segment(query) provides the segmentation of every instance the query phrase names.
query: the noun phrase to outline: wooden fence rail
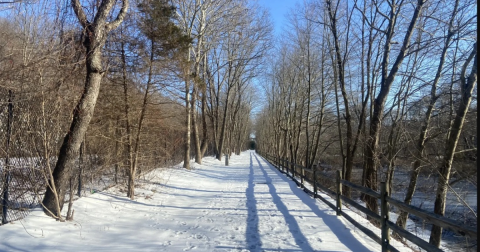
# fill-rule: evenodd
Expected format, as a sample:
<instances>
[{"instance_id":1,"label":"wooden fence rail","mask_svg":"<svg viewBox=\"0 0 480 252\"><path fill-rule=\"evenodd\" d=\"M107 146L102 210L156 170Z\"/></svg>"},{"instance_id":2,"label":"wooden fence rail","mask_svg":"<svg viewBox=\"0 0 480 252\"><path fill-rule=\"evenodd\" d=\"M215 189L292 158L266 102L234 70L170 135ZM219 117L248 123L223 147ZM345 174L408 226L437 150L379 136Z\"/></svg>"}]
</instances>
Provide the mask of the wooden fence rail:
<instances>
[{"instance_id":1,"label":"wooden fence rail","mask_svg":"<svg viewBox=\"0 0 480 252\"><path fill-rule=\"evenodd\" d=\"M317 172L317 166L313 165L312 169L309 169L283 158L256 151L275 167L292 179L295 183L314 198L318 198L335 210L338 216L342 216L374 240L380 244L382 248L382 252L389 251L399 251L390 244L390 229L394 232L425 250L438 252L443 251L431 244L397 225L389 220L389 206L392 205L438 226L449 229L460 235L468 237L473 240L477 240L477 231L460 223L445 217L432 213L411 205L406 204L390 197L385 182L381 182L381 191L377 192L371 189L350 182L342 179L341 172L337 170L334 190L318 182L319 178L333 180L321 173ZM351 188L380 200L380 215L364 207L346 196L342 195L342 185ZM359 223L346 213L342 211L342 201L356 208L366 215L371 219L376 220L381 225L381 237ZM328 195L336 200L336 206L316 192L319 188ZM305 181L313 185L313 192L305 187ZM306 177L306 173L311 174L311 177Z\"/></svg>"}]
</instances>

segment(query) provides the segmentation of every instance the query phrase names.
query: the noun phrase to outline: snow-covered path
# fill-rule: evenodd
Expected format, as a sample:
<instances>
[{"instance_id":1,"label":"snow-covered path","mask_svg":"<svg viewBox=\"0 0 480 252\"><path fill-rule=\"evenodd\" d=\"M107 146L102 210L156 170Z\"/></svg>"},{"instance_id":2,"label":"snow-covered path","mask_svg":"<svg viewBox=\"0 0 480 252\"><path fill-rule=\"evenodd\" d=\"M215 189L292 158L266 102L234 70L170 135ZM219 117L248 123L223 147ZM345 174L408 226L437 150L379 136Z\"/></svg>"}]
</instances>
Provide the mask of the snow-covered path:
<instances>
[{"instance_id":1,"label":"snow-covered path","mask_svg":"<svg viewBox=\"0 0 480 252\"><path fill-rule=\"evenodd\" d=\"M161 169L149 173L136 190L137 196L135 201L129 200L121 189L117 187L79 199L74 204L75 213L74 221L61 223L45 216L39 208L25 219L0 227L0 251L191 251L381 251L380 246L342 218L337 217L334 211L320 201L311 198L287 178L254 152L248 151L238 156L232 155L229 167L211 157L204 158L202 165L195 164L191 171L179 168ZM412 251L396 243L395 246L402 251Z\"/></svg>"}]
</instances>

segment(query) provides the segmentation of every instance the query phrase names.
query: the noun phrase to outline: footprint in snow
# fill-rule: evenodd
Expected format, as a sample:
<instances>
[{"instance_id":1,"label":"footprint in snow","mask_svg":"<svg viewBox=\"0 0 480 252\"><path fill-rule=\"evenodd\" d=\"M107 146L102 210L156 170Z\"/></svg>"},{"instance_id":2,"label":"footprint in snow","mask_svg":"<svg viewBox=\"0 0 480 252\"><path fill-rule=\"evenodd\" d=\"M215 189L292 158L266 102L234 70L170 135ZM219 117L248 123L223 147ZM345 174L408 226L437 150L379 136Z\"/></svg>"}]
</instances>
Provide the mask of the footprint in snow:
<instances>
[{"instance_id":1,"label":"footprint in snow","mask_svg":"<svg viewBox=\"0 0 480 252\"><path fill-rule=\"evenodd\" d=\"M188 247L183 249L183 251L188 251L196 248L196 246L188 246Z\"/></svg>"},{"instance_id":2,"label":"footprint in snow","mask_svg":"<svg viewBox=\"0 0 480 252\"><path fill-rule=\"evenodd\" d=\"M197 239L202 239L204 236L200 234L195 234L191 236L192 238Z\"/></svg>"}]
</instances>

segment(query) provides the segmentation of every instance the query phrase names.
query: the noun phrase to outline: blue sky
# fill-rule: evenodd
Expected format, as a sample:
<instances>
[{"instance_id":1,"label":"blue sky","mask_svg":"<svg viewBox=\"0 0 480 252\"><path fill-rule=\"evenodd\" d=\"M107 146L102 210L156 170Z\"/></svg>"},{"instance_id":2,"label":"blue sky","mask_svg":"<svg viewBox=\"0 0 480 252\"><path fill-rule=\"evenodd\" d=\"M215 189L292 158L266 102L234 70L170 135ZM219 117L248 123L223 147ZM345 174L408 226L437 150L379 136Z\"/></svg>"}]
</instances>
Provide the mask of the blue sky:
<instances>
[{"instance_id":1,"label":"blue sky","mask_svg":"<svg viewBox=\"0 0 480 252\"><path fill-rule=\"evenodd\" d=\"M296 3L297 3L301 4L302 0L253 0L251 1L256 1L262 6L268 9L271 15L273 24L274 24L274 30L276 35L280 34L282 27L286 21L285 15L288 13L289 9L294 8Z\"/></svg>"}]
</instances>

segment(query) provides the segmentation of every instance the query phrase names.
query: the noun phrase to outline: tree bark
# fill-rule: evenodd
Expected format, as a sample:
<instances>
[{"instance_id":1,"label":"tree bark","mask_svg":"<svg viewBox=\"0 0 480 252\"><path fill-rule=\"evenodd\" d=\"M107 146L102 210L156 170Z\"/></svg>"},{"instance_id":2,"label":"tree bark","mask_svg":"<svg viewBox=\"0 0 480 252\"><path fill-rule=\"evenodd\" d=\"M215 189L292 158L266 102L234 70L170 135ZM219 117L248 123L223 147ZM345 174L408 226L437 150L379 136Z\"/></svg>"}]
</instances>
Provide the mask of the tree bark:
<instances>
[{"instance_id":1,"label":"tree bark","mask_svg":"<svg viewBox=\"0 0 480 252\"><path fill-rule=\"evenodd\" d=\"M453 27L453 22L456 15L459 0L456 0L453 12L449 22L448 32L445 40L444 47L441 54L439 63L434 81L433 81L430 93L430 100L425 114L424 123L421 128L417 140L416 148L413 156L417 159L414 162L407 191L403 203L410 204L416 189L417 181L424 156L424 151L429 127L433 111L438 98L437 91L437 85L440 79L447 51L452 38L454 34ZM401 210L397 219L396 224L402 228L406 228L406 221L409 213Z\"/></svg>"},{"instance_id":2,"label":"tree bark","mask_svg":"<svg viewBox=\"0 0 480 252\"><path fill-rule=\"evenodd\" d=\"M100 85L105 71L102 65L102 49L104 45L109 31L118 27L125 17L129 1L125 0L122 1L122 7L116 19L112 22L107 22L107 18L116 1L112 0L103 0L100 4L93 23L89 22L83 10L79 0L72 0L71 3L78 20L85 30L85 37L84 46L86 49L86 73L85 88L81 97L77 105L73 111L73 118L68 132L64 138L53 173L53 181L49 180L45 195L42 203L45 213L50 216L55 218L59 218L64 204L65 195L76 158L78 157L80 145L93 115L96 102L100 88ZM55 194L58 194L58 203L60 207L57 212ZM56 192L52 191L52 184L55 184Z\"/></svg>"},{"instance_id":3,"label":"tree bark","mask_svg":"<svg viewBox=\"0 0 480 252\"><path fill-rule=\"evenodd\" d=\"M191 103L191 114L192 122L193 138L195 154L195 162L199 164L203 163L201 162L202 158L200 144L201 146L199 134L200 135L197 124L197 116L196 103L198 91L197 87L197 83L194 83L192 94Z\"/></svg>"},{"instance_id":4,"label":"tree bark","mask_svg":"<svg viewBox=\"0 0 480 252\"><path fill-rule=\"evenodd\" d=\"M345 63L341 53L340 45L339 40L339 35L337 31L337 23L336 25L337 17L337 9L332 9L332 2L327 0L327 5L330 22L330 28L332 32L335 51L335 58L332 54L332 61L335 60L336 66L336 72L338 75L338 79L343 100L344 104L344 109L345 113L343 116L345 120L346 124L346 151L343 150L343 142L341 143L342 147L341 153L343 158L343 163L342 161L343 169L342 167L343 178L348 181L351 181L351 177L353 166L353 160L355 152L355 149L353 145L354 139L353 139L352 116L350 110L350 103L347 92L346 88L345 73ZM350 198L351 196L351 190L348 186L344 186L343 191L346 196ZM348 41L346 41L346 48L348 48ZM349 26L350 22L346 25Z\"/></svg>"},{"instance_id":5,"label":"tree bark","mask_svg":"<svg viewBox=\"0 0 480 252\"><path fill-rule=\"evenodd\" d=\"M472 98L472 93L475 87L477 80L477 44L475 43L472 51L462 68L460 79L461 89L461 99L459 103L453 123L449 130L449 135L446 143L444 159L439 169L438 185L436 192L436 197L434 205L434 213L438 214L443 216L445 214L446 200L448 185L449 180L456 147L460 138L460 134L463 128L465 118L469 108ZM433 225L429 242L439 248L440 244L442 231L442 227ZM471 72L467 78L465 77L466 69L473 58L474 61Z\"/></svg>"},{"instance_id":6,"label":"tree bark","mask_svg":"<svg viewBox=\"0 0 480 252\"><path fill-rule=\"evenodd\" d=\"M365 183L367 187L373 190L378 190L377 173L377 168L379 163L378 148L384 106L391 87L403 60L406 56L410 43L410 38L413 33L415 25L424 4L424 0L418 0L417 4L408 28L405 35L400 51L389 73L388 72L388 60L391 48L393 35L397 17L398 15L397 5L393 4L392 5L387 33L382 65L382 76L379 93L373 104L373 114L371 120L370 129L366 149L366 157L367 159L365 171ZM365 202L368 209L378 214L378 201L373 197L365 194Z\"/></svg>"}]
</instances>

